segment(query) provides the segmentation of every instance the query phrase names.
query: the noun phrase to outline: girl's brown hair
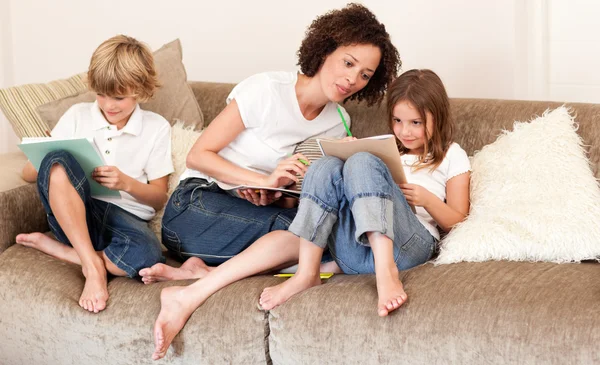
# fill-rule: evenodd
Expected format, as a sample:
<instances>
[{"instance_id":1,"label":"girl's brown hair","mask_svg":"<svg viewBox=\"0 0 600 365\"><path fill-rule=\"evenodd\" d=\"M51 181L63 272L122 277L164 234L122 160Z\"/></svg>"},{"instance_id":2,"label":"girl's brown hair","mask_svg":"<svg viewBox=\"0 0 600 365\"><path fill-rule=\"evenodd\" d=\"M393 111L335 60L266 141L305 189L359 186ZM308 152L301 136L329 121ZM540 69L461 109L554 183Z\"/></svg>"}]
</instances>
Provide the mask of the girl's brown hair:
<instances>
[{"instance_id":1,"label":"girl's brown hair","mask_svg":"<svg viewBox=\"0 0 600 365\"><path fill-rule=\"evenodd\" d=\"M409 101L418 111L421 118L424 122L426 143L424 145L424 150L415 167L418 170L429 166L431 171L435 170L442 162L453 140L454 122L451 116L449 99L443 83L437 74L427 69L413 69L402 74L393 82L388 91L387 102L388 115L391 127L393 127L394 119L393 112L395 105L402 101ZM428 111L432 115L433 131L430 136L426 124ZM400 153L407 153L408 149L399 144Z\"/></svg>"}]
</instances>

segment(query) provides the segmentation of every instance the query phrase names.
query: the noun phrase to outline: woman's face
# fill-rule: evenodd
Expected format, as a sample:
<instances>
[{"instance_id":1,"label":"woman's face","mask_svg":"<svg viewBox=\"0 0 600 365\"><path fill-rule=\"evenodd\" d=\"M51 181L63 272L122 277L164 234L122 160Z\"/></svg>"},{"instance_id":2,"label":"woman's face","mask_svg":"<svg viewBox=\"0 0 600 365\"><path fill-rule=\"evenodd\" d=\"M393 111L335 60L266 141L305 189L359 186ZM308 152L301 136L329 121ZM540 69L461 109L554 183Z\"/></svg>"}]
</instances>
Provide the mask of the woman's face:
<instances>
[{"instance_id":1,"label":"woman's face","mask_svg":"<svg viewBox=\"0 0 600 365\"><path fill-rule=\"evenodd\" d=\"M344 46L339 47L325 59L324 63L319 71L322 88L326 97L330 100L336 102L341 102L352 95L365 87L375 72L381 58L381 52L378 47L370 44L360 44L356 45Z\"/></svg>"}]
</instances>

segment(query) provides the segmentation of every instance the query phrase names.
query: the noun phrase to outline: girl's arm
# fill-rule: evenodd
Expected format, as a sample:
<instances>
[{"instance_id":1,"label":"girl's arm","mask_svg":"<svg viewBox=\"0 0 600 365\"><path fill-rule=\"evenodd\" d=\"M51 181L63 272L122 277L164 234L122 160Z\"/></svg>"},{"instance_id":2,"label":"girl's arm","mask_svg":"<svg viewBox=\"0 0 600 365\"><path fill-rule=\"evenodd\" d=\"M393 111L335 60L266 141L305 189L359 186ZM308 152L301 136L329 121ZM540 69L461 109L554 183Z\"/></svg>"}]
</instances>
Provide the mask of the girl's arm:
<instances>
[{"instance_id":1,"label":"girl's arm","mask_svg":"<svg viewBox=\"0 0 600 365\"><path fill-rule=\"evenodd\" d=\"M225 108L211 123L204 131L193 146L187 156L186 163L187 167L199 171L220 181L234 185L240 185L244 184L264 186L267 176L238 166L230 162L218 155L219 152L233 141L245 128L237 103L234 98Z\"/></svg>"},{"instance_id":2,"label":"girl's arm","mask_svg":"<svg viewBox=\"0 0 600 365\"><path fill-rule=\"evenodd\" d=\"M470 171L456 176L447 181L446 190L446 204L430 192L431 198L427 200L427 204L423 206L436 222L440 228L446 232L449 232L453 226L462 221L467 217L470 207L469 195L470 179Z\"/></svg>"},{"instance_id":3,"label":"girl's arm","mask_svg":"<svg viewBox=\"0 0 600 365\"><path fill-rule=\"evenodd\" d=\"M31 183L36 182L38 174L34 167L33 166L30 161L27 161L27 162L22 171L22 177L24 181Z\"/></svg>"}]
</instances>

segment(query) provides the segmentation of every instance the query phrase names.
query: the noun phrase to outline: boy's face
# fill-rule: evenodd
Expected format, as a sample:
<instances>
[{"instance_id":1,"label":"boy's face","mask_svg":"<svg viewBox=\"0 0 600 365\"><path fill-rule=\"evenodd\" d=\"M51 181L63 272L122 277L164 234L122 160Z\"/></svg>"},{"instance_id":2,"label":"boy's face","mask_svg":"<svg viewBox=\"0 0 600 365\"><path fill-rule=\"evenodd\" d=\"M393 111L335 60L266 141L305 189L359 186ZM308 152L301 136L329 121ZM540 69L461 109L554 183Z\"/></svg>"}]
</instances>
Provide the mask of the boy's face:
<instances>
[{"instance_id":1,"label":"boy's face","mask_svg":"<svg viewBox=\"0 0 600 365\"><path fill-rule=\"evenodd\" d=\"M99 107L105 118L110 124L115 125L120 129L128 122L129 118L135 109L137 104L137 102L135 98L131 96L119 97L111 97L101 94L97 94L96 98Z\"/></svg>"}]
</instances>

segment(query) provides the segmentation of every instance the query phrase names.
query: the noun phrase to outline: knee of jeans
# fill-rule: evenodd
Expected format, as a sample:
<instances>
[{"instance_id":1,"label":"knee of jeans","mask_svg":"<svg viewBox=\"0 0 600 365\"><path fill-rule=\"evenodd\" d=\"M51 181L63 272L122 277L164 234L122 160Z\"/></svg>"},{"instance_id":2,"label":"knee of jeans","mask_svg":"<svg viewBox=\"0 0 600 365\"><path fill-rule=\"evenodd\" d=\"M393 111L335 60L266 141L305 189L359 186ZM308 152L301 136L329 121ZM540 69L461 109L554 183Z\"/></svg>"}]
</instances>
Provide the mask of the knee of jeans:
<instances>
[{"instance_id":1,"label":"knee of jeans","mask_svg":"<svg viewBox=\"0 0 600 365\"><path fill-rule=\"evenodd\" d=\"M43 159L40 166L40 169L45 168L43 167L50 168L55 164L59 164L64 166L66 165L70 165L77 162L73 155L69 152L65 150L57 150L48 153Z\"/></svg>"},{"instance_id":2,"label":"knee of jeans","mask_svg":"<svg viewBox=\"0 0 600 365\"><path fill-rule=\"evenodd\" d=\"M381 159L370 153L366 152L358 152L347 159L346 163L344 165L344 174L345 174L354 170L365 171L365 169L368 169L380 167L385 167L385 165Z\"/></svg>"},{"instance_id":3,"label":"knee of jeans","mask_svg":"<svg viewBox=\"0 0 600 365\"><path fill-rule=\"evenodd\" d=\"M311 165L307 172L303 183L303 187L312 185L321 186L325 183L341 178L341 174L344 164L344 162L338 158L330 156L325 156L311 164Z\"/></svg>"}]
</instances>

